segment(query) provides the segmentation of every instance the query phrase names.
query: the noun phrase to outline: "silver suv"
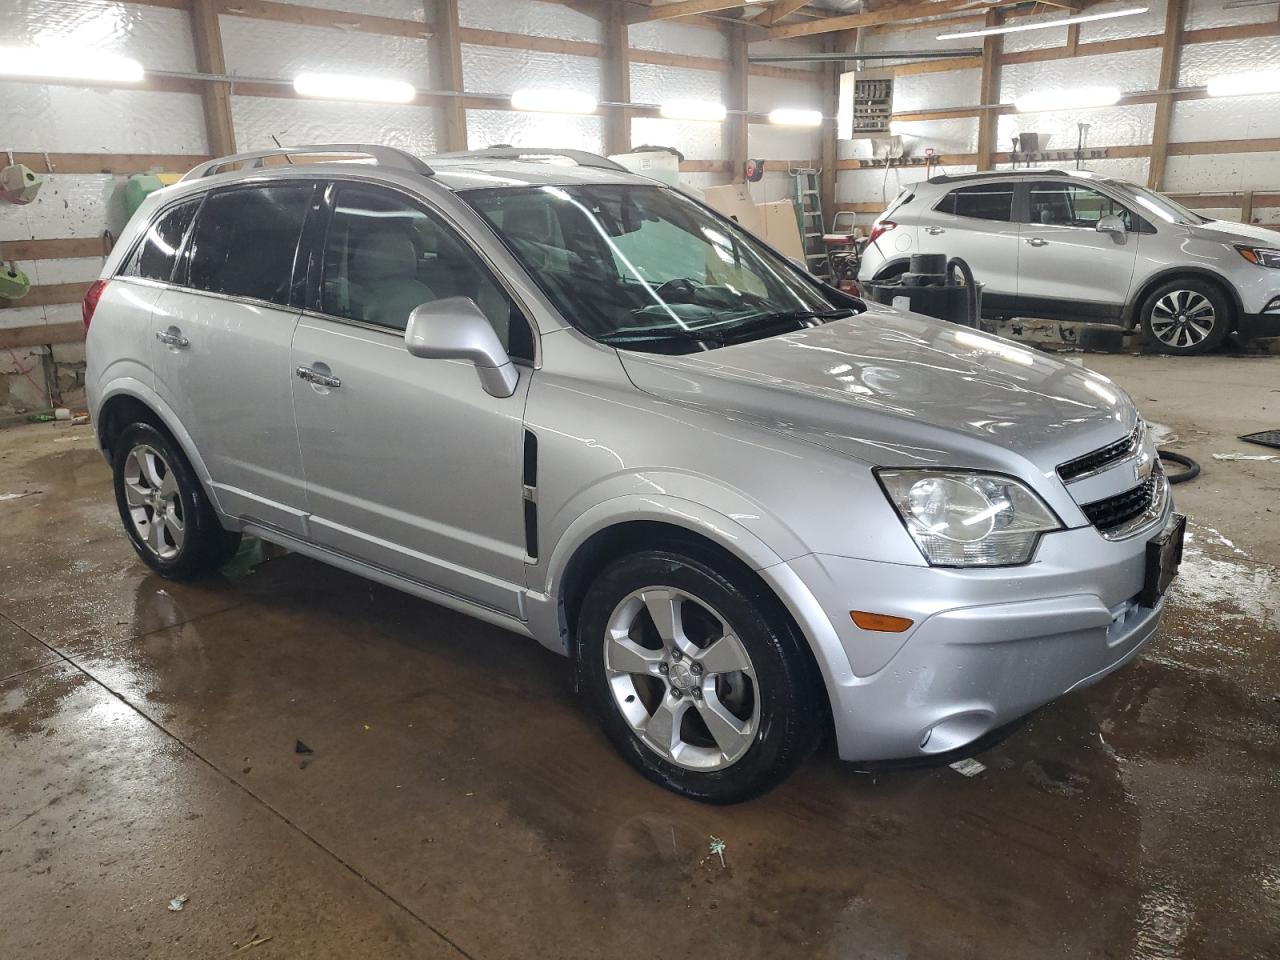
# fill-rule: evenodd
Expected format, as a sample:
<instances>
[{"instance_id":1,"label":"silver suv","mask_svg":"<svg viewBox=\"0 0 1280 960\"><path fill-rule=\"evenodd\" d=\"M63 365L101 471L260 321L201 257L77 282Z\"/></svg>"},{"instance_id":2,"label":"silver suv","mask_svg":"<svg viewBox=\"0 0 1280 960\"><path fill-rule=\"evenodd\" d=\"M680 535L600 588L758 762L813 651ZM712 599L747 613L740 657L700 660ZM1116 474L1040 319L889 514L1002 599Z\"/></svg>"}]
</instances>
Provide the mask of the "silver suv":
<instances>
[{"instance_id":1,"label":"silver suv","mask_svg":"<svg viewBox=\"0 0 1280 960\"><path fill-rule=\"evenodd\" d=\"M1207 219L1142 186L1089 173L1052 170L1018 170L933 178L904 187L873 226L858 276L863 281L885 279L905 271L912 253L944 253L964 259L984 286L983 315L990 317L1026 316L1139 326L1152 349L1169 354L1198 354L1214 348L1233 330L1244 339L1280 337L1280 234L1260 226Z\"/></svg>"},{"instance_id":2,"label":"silver suv","mask_svg":"<svg viewBox=\"0 0 1280 960\"><path fill-rule=\"evenodd\" d=\"M291 149L294 164L218 172L240 157L206 164L144 202L85 301L91 407L125 529L141 559L166 577L190 577L218 568L247 533L528 636L573 660L578 682L611 740L635 767L661 785L711 803L743 800L780 782L832 727L841 757L857 761L948 753L1129 661L1153 632L1180 552L1182 524L1134 403L1107 378L971 330L867 305L817 281L728 220L680 193L584 153L558 165L512 150L420 160L387 148L344 145ZM304 155L360 152L375 163L303 162Z\"/></svg>"}]
</instances>

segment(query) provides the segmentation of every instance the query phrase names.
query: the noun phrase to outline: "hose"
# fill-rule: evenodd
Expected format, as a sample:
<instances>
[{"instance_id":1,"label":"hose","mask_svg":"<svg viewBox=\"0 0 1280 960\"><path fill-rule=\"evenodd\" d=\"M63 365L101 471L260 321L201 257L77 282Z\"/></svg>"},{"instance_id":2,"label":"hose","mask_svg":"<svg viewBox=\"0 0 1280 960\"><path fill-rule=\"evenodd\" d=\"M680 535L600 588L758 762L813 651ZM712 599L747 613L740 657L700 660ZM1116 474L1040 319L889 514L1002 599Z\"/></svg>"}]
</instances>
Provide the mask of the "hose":
<instances>
[{"instance_id":1,"label":"hose","mask_svg":"<svg viewBox=\"0 0 1280 960\"><path fill-rule=\"evenodd\" d=\"M1185 468L1183 471L1167 476L1168 482L1174 484L1190 481L1199 475L1201 468L1198 462L1187 456L1165 449L1159 449L1157 452L1160 459L1177 464Z\"/></svg>"},{"instance_id":2,"label":"hose","mask_svg":"<svg viewBox=\"0 0 1280 960\"><path fill-rule=\"evenodd\" d=\"M966 288L968 304L968 326L977 327L979 322L978 290L971 270L967 262L957 256L949 260L945 267L945 275L949 280L953 269L961 274Z\"/></svg>"}]
</instances>

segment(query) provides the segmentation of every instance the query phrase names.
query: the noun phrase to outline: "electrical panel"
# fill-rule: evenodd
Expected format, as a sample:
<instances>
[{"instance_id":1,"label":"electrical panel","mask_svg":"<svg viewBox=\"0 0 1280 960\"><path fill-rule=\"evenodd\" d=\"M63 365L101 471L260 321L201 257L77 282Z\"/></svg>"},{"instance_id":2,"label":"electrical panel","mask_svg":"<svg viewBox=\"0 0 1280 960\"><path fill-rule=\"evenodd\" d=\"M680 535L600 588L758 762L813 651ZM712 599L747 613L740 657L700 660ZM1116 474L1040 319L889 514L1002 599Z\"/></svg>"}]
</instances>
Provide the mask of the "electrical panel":
<instances>
[{"instance_id":1,"label":"electrical panel","mask_svg":"<svg viewBox=\"0 0 1280 960\"><path fill-rule=\"evenodd\" d=\"M888 133L893 110L894 75L891 69L852 70L841 75L838 113L837 136L841 139L859 139Z\"/></svg>"}]
</instances>

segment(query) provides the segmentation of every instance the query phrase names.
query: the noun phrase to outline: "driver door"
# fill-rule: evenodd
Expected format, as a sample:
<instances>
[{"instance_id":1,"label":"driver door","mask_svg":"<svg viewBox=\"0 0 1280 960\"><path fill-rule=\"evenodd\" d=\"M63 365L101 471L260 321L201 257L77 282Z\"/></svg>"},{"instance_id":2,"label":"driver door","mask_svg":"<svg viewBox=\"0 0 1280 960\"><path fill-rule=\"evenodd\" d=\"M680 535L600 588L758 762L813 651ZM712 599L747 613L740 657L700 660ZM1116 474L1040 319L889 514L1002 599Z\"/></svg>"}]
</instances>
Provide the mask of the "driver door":
<instances>
[{"instance_id":1,"label":"driver door","mask_svg":"<svg viewBox=\"0 0 1280 960\"><path fill-rule=\"evenodd\" d=\"M531 372L532 338L528 323L479 257L444 219L406 195L378 186L341 182L328 188L329 224L313 282L313 309L304 312L293 339L291 369L319 375L309 381L293 376L293 402L303 463L312 540L329 548L510 615L520 616L526 552L521 479L524 406ZM465 361L417 358L408 353L403 338L410 310L422 303L457 296L470 297L478 304L517 363L519 382L513 396L498 399L485 392L474 367Z\"/></svg>"}]
</instances>

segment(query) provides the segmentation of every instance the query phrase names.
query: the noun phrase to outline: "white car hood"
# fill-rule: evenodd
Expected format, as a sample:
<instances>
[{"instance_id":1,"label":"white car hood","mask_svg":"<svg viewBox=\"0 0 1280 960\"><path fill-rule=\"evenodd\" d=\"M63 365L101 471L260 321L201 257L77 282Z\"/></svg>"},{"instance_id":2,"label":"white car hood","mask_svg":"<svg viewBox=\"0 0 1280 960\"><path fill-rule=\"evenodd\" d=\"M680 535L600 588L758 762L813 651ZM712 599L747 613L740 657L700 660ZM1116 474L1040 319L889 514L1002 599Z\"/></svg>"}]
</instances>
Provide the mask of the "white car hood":
<instances>
[{"instance_id":1,"label":"white car hood","mask_svg":"<svg viewBox=\"0 0 1280 960\"><path fill-rule=\"evenodd\" d=\"M1202 233L1206 239L1220 240L1224 242L1241 241L1249 241L1260 242L1264 245L1280 248L1280 232L1258 225L1227 221L1213 221L1206 224L1197 225L1194 229Z\"/></svg>"},{"instance_id":2,"label":"white car hood","mask_svg":"<svg viewBox=\"0 0 1280 960\"><path fill-rule=\"evenodd\" d=\"M1138 415L1127 395L1105 377L1006 340L961 327L874 305L865 314L792 333L688 355L670 356L621 351L623 366L637 388L668 400L707 408L828 446L875 465L932 464L1017 469L1028 460L1043 471L1125 436Z\"/></svg>"}]
</instances>

